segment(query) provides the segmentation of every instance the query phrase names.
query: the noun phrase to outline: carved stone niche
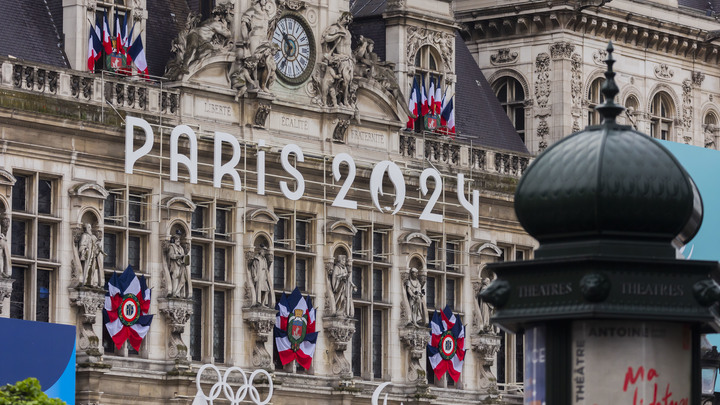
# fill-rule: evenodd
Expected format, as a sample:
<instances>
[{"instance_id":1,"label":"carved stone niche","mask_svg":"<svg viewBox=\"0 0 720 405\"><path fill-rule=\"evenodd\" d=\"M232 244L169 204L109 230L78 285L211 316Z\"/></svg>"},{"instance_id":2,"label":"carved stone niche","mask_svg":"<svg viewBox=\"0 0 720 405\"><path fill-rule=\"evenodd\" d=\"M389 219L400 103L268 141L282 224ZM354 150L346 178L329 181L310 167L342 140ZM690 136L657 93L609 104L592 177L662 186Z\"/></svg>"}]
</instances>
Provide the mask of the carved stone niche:
<instances>
[{"instance_id":1,"label":"carved stone niche","mask_svg":"<svg viewBox=\"0 0 720 405\"><path fill-rule=\"evenodd\" d=\"M333 317L323 317L324 331L328 337L332 345L332 373L342 380L351 380L353 376L351 365L344 355L356 330L355 326L356 320L352 318L333 316Z\"/></svg>"},{"instance_id":2,"label":"carved stone niche","mask_svg":"<svg viewBox=\"0 0 720 405\"><path fill-rule=\"evenodd\" d=\"M172 196L174 197L169 197L163 200L161 213L162 213L161 221L162 221L161 225L165 225L163 229L169 229L168 224L179 219L188 224L191 222L192 214L196 209L197 205L187 198L182 196Z\"/></svg>"},{"instance_id":3,"label":"carved stone niche","mask_svg":"<svg viewBox=\"0 0 720 405\"><path fill-rule=\"evenodd\" d=\"M105 290L98 287L79 285L69 289L69 294L71 305L77 308L78 314L78 333L77 350L76 355L78 364L101 365L103 362L103 351L100 339L100 329L104 326L98 320L98 315L103 307L105 299Z\"/></svg>"},{"instance_id":4,"label":"carved stone niche","mask_svg":"<svg viewBox=\"0 0 720 405\"><path fill-rule=\"evenodd\" d=\"M256 368L261 368L270 371L274 370L274 363L271 355L267 348L268 342L272 348L272 337L276 319L276 310L262 306L255 306L243 309L243 319L249 325L254 335L254 345L252 351L252 365Z\"/></svg>"},{"instance_id":5,"label":"carved stone niche","mask_svg":"<svg viewBox=\"0 0 720 405\"><path fill-rule=\"evenodd\" d=\"M169 334L167 341L167 352L168 358L174 362L174 367L172 371L181 373L186 372L190 372L190 363L188 357L188 348L182 340L182 335L189 320L193 312L193 300L189 299L174 297L163 297L159 299L159 308L160 312L165 318Z\"/></svg>"},{"instance_id":6,"label":"carved stone niche","mask_svg":"<svg viewBox=\"0 0 720 405\"><path fill-rule=\"evenodd\" d=\"M348 246L352 246L352 240L358 229L348 220L336 218L328 218L326 228L327 238L327 242L325 246L326 250L323 255L326 257L334 257L333 254L335 249L338 244L342 244ZM353 256L349 253L349 257Z\"/></svg>"}]
</instances>

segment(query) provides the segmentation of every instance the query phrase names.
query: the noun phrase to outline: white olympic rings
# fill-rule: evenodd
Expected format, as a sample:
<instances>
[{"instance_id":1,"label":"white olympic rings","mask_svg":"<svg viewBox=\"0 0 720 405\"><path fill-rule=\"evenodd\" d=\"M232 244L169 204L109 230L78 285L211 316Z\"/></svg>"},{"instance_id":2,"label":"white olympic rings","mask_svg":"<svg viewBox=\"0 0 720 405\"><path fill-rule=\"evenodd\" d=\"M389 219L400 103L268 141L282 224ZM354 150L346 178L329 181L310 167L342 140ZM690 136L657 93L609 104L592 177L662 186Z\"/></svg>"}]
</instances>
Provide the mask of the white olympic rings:
<instances>
[{"instance_id":1,"label":"white olympic rings","mask_svg":"<svg viewBox=\"0 0 720 405\"><path fill-rule=\"evenodd\" d=\"M222 392L227 400L233 405L239 405L245 398L248 394L253 403L257 405L266 405L271 401L273 393L273 382L271 376L266 370L260 369L253 371L248 379L245 372L239 367L229 367L222 376L220 371L214 364L205 364L199 369L196 379L196 385L198 390L192 405L213 404L213 401L219 397ZM205 370L210 368L216 372L218 382L213 385L210 390L209 396L204 393L201 384L201 376ZM263 374L268 378L269 391L264 401L260 401L260 394L257 388L253 384L254 379L259 374ZM242 376L243 380L243 384L236 393L228 382L229 375L234 371L238 371Z\"/></svg>"}]
</instances>

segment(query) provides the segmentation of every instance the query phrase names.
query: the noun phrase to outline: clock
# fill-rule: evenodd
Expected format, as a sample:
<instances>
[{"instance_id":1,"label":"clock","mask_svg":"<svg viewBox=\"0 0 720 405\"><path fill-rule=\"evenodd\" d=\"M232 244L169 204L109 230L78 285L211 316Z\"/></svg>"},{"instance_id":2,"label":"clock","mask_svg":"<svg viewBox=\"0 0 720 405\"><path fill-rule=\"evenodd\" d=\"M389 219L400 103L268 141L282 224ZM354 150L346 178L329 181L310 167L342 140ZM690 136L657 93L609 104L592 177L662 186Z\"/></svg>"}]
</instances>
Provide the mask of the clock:
<instances>
[{"instance_id":1,"label":"clock","mask_svg":"<svg viewBox=\"0 0 720 405\"><path fill-rule=\"evenodd\" d=\"M315 63L315 43L312 31L303 18L298 15L292 14L285 14L277 22L273 33L272 42L278 46L279 50L274 57L277 67L278 76L284 81L290 84L300 84L308 79Z\"/></svg>"}]
</instances>

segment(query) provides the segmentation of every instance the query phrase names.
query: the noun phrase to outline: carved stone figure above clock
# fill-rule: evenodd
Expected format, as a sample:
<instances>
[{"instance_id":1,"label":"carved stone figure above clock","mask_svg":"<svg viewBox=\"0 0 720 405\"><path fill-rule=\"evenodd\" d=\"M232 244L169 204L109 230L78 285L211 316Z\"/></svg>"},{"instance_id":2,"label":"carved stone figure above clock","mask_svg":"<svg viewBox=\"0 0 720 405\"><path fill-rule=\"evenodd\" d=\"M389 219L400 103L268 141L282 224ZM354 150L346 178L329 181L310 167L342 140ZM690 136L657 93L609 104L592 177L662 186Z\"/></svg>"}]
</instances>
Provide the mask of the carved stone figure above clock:
<instances>
[{"instance_id":1,"label":"carved stone figure above clock","mask_svg":"<svg viewBox=\"0 0 720 405\"><path fill-rule=\"evenodd\" d=\"M272 42L278 46L280 50L273 56L277 65L277 72L280 79L289 84L299 84L304 82L309 78L315 63L316 54L314 37L310 28L306 21L300 15L293 13L284 14L278 21L272 35Z\"/></svg>"}]
</instances>

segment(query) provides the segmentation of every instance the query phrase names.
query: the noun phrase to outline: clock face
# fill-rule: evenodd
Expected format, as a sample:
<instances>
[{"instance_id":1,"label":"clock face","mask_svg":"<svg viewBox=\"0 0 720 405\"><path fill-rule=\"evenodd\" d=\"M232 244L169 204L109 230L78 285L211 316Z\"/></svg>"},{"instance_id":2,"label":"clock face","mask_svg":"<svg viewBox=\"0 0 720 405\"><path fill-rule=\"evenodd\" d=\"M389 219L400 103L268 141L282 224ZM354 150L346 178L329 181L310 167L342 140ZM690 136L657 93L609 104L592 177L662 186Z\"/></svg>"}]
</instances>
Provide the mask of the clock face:
<instances>
[{"instance_id":1,"label":"clock face","mask_svg":"<svg viewBox=\"0 0 720 405\"><path fill-rule=\"evenodd\" d=\"M284 16L277 21L273 35L272 42L278 45L279 51L275 54L274 58L277 65L277 71L281 79L291 84L298 84L303 82L308 79L315 61L315 45L311 30L307 24L301 17L290 14Z\"/></svg>"}]
</instances>

